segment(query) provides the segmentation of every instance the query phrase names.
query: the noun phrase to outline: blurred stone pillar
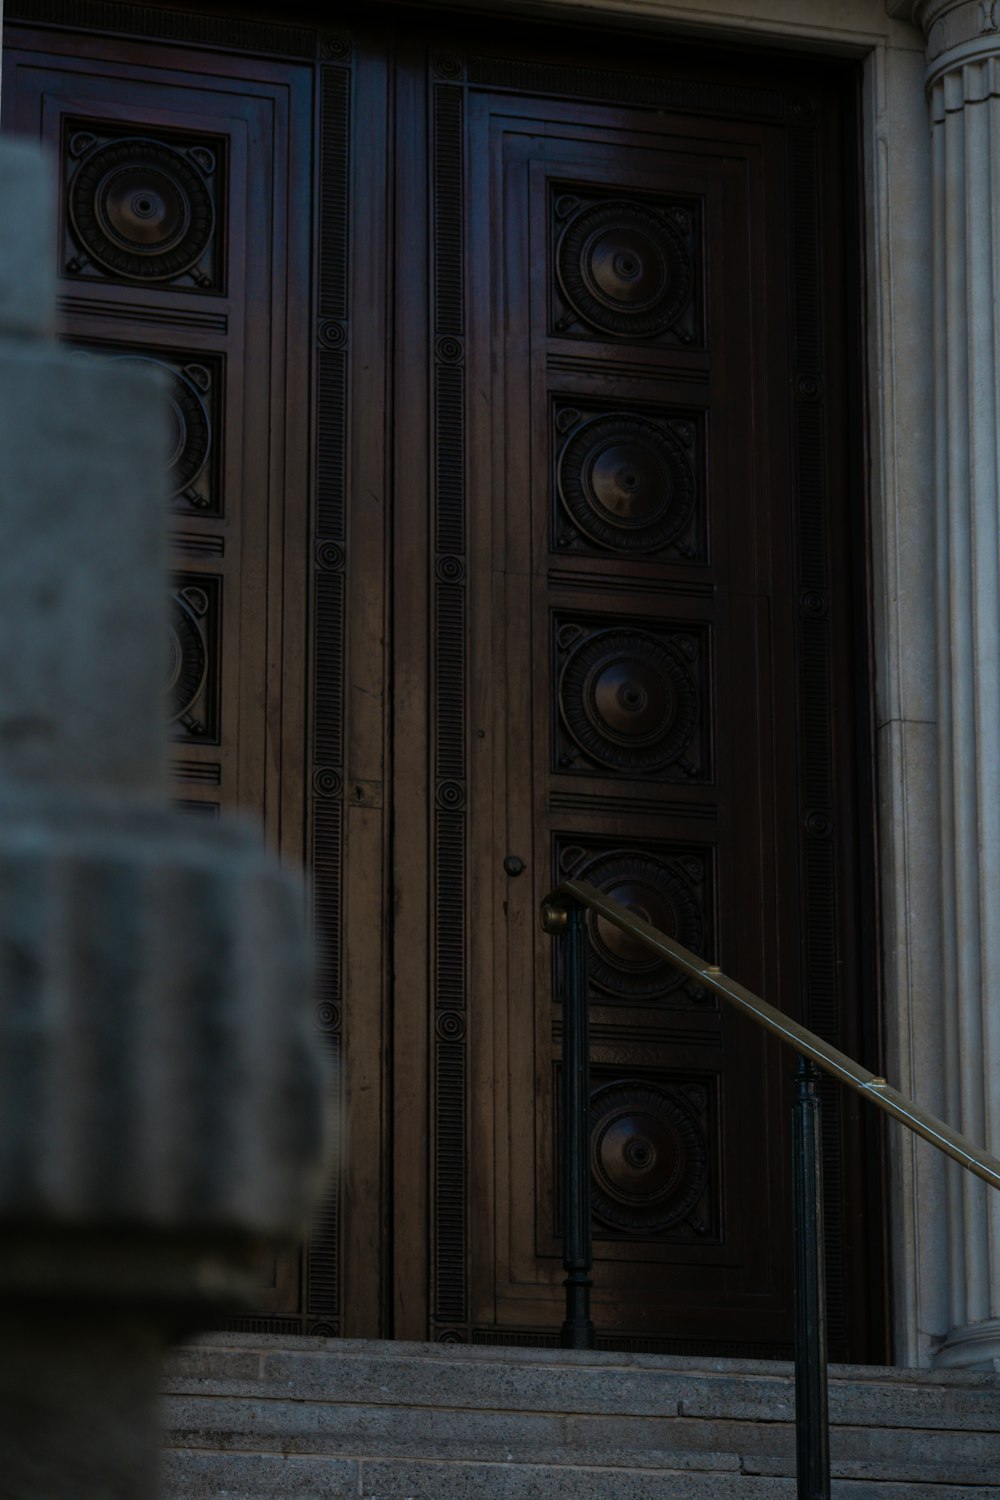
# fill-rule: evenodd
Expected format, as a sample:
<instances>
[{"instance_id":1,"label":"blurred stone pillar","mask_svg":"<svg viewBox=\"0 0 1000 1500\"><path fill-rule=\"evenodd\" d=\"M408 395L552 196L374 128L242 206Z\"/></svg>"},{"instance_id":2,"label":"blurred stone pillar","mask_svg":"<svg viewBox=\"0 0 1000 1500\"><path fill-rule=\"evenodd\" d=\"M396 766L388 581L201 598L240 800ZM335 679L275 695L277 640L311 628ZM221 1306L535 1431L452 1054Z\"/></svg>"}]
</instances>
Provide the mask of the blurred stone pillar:
<instances>
[{"instance_id":1,"label":"blurred stone pillar","mask_svg":"<svg viewBox=\"0 0 1000 1500\"><path fill-rule=\"evenodd\" d=\"M935 479L938 551L936 594L938 626L939 734L942 799L942 919L944 988L939 1002L947 1119L995 1154L1000 1148L1000 487L998 351L1000 347L1000 5L993 0L919 0L913 9L927 36L927 84L931 110L934 265ZM949 1164L947 1268L950 1330L935 1358L939 1365L975 1365L1000 1359L1000 1195Z\"/></svg>"},{"instance_id":2,"label":"blurred stone pillar","mask_svg":"<svg viewBox=\"0 0 1000 1500\"><path fill-rule=\"evenodd\" d=\"M298 1232L312 1201L322 1143L322 1069L311 1034L302 890L264 854L258 833L238 825L208 827L167 809L164 796L164 684L167 640L163 465L166 435L164 392L134 364L75 359L52 342L54 209L47 163L33 147L0 141L0 1395L0 1490L8 1500L150 1500L156 1491L158 1357L164 1344L247 1292L263 1246Z\"/></svg>"}]
</instances>

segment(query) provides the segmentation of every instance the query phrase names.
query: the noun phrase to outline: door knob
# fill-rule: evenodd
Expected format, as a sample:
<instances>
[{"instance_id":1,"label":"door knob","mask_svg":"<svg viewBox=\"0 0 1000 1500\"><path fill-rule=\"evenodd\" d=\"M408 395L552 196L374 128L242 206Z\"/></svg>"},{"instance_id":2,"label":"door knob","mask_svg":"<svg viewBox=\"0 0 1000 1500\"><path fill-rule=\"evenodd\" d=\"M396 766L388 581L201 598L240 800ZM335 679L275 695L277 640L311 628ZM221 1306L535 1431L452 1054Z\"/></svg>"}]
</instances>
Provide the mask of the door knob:
<instances>
[{"instance_id":1,"label":"door knob","mask_svg":"<svg viewBox=\"0 0 1000 1500\"><path fill-rule=\"evenodd\" d=\"M503 861L503 866L505 871L509 876L514 877L521 875L526 867L525 863L519 856L508 854Z\"/></svg>"}]
</instances>

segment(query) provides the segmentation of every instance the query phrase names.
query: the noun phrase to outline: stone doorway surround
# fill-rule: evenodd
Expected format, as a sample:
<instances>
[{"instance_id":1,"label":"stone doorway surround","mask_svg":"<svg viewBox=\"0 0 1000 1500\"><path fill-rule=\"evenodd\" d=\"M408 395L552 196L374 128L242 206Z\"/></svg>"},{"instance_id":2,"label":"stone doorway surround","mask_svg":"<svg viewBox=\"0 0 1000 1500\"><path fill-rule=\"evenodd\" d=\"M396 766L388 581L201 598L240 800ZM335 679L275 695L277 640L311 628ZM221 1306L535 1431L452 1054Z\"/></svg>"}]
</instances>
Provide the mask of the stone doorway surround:
<instances>
[{"instance_id":1,"label":"stone doorway surround","mask_svg":"<svg viewBox=\"0 0 1000 1500\"><path fill-rule=\"evenodd\" d=\"M1000 853L1000 791L993 773L1000 718L1000 559L997 506L997 284L1000 268L991 202L1000 200L1000 8L996 0L696 0L496 0L490 11L640 25L649 30L858 57L862 64L873 661L878 746L879 852L886 1070L894 1084L995 1152L1000 1142L1000 1080L990 1078L989 1060L1000 1040L1000 991L987 1003L988 986L1000 967L996 937ZM890 1132L890 1220L895 1362L904 1365L991 1363L1000 1356L1000 1203L987 1204L984 1184L959 1181L930 1148Z\"/></svg>"}]
</instances>

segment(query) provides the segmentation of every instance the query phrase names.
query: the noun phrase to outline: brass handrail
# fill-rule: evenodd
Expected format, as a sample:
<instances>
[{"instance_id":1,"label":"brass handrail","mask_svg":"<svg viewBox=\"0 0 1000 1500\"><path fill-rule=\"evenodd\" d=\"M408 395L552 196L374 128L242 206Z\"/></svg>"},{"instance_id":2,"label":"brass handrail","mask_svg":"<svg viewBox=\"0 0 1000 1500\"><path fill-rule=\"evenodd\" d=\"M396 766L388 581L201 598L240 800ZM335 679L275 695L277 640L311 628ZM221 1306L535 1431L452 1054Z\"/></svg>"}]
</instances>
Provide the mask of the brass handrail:
<instances>
[{"instance_id":1,"label":"brass handrail","mask_svg":"<svg viewBox=\"0 0 1000 1500\"><path fill-rule=\"evenodd\" d=\"M595 1330L590 1314L593 1250L590 1216L589 1065L586 909L598 914L783 1041L799 1054L792 1111L792 1239L795 1297L795 1355L797 1491L800 1500L831 1500L826 1344L826 1308L823 1217L821 1101L816 1087L820 1068L994 1187L1000 1187L1000 1161L813 1033L585 881L566 880L542 902L542 926L548 933L563 938L564 1024L563 1081L563 1229L566 1305L561 1341L569 1348L594 1348Z\"/></svg>"},{"instance_id":2,"label":"brass handrail","mask_svg":"<svg viewBox=\"0 0 1000 1500\"><path fill-rule=\"evenodd\" d=\"M795 1051L816 1064L992 1186L1000 1189L1000 1161L861 1065L705 961L585 881L565 880L543 900L543 924L550 933L559 929L567 898L596 912L652 950L663 954L671 963L791 1046Z\"/></svg>"}]
</instances>

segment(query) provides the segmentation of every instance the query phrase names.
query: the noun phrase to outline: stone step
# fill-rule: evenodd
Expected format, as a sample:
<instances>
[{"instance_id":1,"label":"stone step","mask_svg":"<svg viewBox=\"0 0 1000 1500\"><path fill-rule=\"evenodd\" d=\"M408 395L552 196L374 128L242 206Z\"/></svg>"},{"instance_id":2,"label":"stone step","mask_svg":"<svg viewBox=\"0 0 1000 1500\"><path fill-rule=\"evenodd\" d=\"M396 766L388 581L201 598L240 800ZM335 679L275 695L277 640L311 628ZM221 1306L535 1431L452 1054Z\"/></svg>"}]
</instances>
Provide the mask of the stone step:
<instances>
[{"instance_id":1,"label":"stone step","mask_svg":"<svg viewBox=\"0 0 1000 1500\"><path fill-rule=\"evenodd\" d=\"M370 1500L606 1500L794 1496L793 1375L785 1364L604 1353L285 1338L219 1333L175 1351L169 1362L165 1404L165 1494L168 1500L213 1496L365 1497ZM896 1500L926 1494L938 1500L998 1492L1000 1484L1000 1374L836 1366L831 1369L831 1453L836 1495Z\"/></svg>"}]
</instances>

